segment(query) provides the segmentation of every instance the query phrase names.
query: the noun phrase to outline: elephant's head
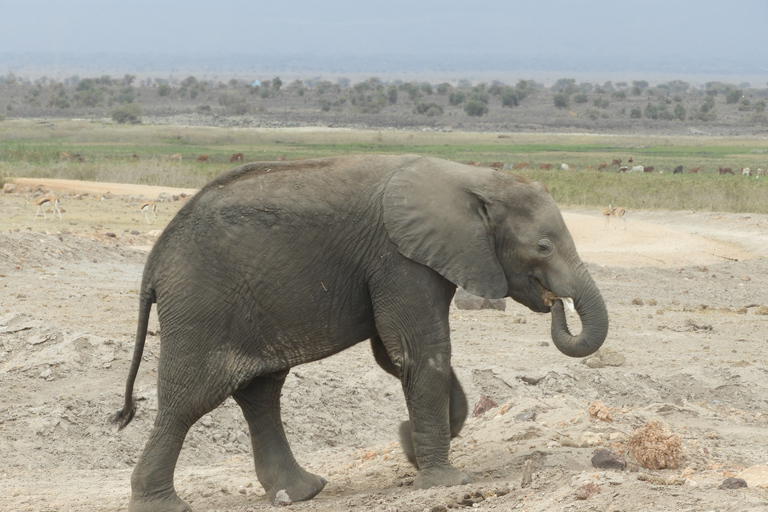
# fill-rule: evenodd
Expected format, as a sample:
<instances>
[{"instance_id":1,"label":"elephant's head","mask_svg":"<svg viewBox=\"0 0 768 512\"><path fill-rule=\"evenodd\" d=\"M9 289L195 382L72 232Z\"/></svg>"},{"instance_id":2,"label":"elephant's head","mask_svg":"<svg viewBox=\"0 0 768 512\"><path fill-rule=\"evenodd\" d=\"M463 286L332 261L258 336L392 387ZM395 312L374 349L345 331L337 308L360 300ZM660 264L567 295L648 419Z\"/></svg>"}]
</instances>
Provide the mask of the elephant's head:
<instances>
[{"instance_id":1,"label":"elephant's head","mask_svg":"<svg viewBox=\"0 0 768 512\"><path fill-rule=\"evenodd\" d=\"M535 311L552 313L552 340L559 350L572 357L584 357L596 351L604 342L608 329L608 314L600 293L580 258L557 205L543 185L511 174L421 157L399 169L388 183L384 198L384 219L388 234L404 256L430 267L452 282L474 294L488 298L510 297ZM566 323L563 303L560 299L572 299L582 324L581 334L572 336Z\"/></svg>"}]
</instances>

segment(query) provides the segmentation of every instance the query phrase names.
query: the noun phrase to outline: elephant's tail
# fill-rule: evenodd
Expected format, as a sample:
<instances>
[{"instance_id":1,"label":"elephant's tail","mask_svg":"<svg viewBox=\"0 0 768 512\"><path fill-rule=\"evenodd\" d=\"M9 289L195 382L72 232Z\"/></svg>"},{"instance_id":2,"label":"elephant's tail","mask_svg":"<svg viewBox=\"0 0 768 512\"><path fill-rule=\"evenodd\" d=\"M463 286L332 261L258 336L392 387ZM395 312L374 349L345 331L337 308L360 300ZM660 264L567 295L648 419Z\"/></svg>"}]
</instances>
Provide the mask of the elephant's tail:
<instances>
[{"instance_id":1,"label":"elephant's tail","mask_svg":"<svg viewBox=\"0 0 768 512\"><path fill-rule=\"evenodd\" d=\"M133 391L134 385L142 358L148 327L149 318L152 305L155 301L153 291L148 292L141 290L138 324L134 350L125 390L125 398L124 407L115 413L110 417L110 421L118 425L118 431L126 427L134 417L136 410L135 402L133 396Z\"/></svg>"}]
</instances>

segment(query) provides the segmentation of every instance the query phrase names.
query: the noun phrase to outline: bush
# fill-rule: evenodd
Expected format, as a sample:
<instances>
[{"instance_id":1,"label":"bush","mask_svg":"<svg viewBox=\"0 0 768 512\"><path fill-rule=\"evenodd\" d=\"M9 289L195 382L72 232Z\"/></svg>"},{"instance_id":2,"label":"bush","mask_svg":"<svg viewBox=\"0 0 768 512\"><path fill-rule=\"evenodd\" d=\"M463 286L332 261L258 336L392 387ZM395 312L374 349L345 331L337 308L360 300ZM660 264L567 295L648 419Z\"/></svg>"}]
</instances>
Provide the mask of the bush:
<instances>
[{"instance_id":1,"label":"bush","mask_svg":"<svg viewBox=\"0 0 768 512\"><path fill-rule=\"evenodd\" d=\"M414 110L414 113L419 114L425 115L431 117L443 115L444 112L443 107L435 103L418 103Z\"/></svg>"},{"instance_id":2,"label":"bush","mask_svg":"<svg viewBox=\"0 0 768 512\"><path fill-rule=\"evenodd\" d=\"M466 100L466 93L460 91L450 93L449 98L449 103L454 106L460 105L462 103Z\"/></svg>"},{"instance_id":3,"label":"bush","mask_svg":"<svg viewBox=\"0 0 768 512\"><path fill-rule=\"evenodd\" d=\"M503 106L508 107L514 107L518 106L521 98L518 92L515 88L509 87L505 87L501 94L501 101Z\"/></svg>"},{"instance_id":4,"label":"bush","mask_svg":"<svg viewBox=\"0 0 768 512\"><path fill-rule=\"evenodd\" d=\"M726 104L733 104L738 103L743 96L743 91L739 89L734 89L727 92L726 97Z\"/></svg>"},{"instance_id":5,"label":"bush","mask_svg":"<svg viewBox=\"0 0 768 512\"><path fill-rule=\"evenodd\" d=\"M570 100L569 95L564 92L559 92L554 95L554 104L556 108L562 109L566 109L570 107Z\"/></svg>"},{"instance_id":6,"label":"bush","mask_svg":"<svg viewBox=\"0 0 768 512\"><path fill-rule=\"evenodd\" d=\"M645 110L644 114L646 118L654 119L658 119L659 115L657 107L649 103L646 107Z\"/></svg>"},{"instance_id":7,"label":"bush","mask_svg":"<svg viewBox=\"0 0 768 512\"><path fill-rule=\"evenodd\" d=\"M606 107L607 109L610 104L608 100L604 98L596 98L593 102L594 106L600 108L605 109Z\"/></svg>"},{"instance_id":8,"label":"bush","mask_svg":"<svg viewBox=\"0 0 768 512\"><path fill-rule=\"evenodd\" d=\"M133 103L126 103L113 108L111 112L111 118L116 122L122 124L141 124L141 117L143 114L143 110L140 105Z\"/></svg>"},{"instance_id":9,"label":"bush","mask_svg":"<svg viewBox=\"0 0 768 512\"><path fill-rule=\"evenodd\" d=\"M642 112L640 108L639 107L636 107L632 108L630 113L630 117L634 119L638 119L642 117Z\"/></svg>"},{"instance_id":10,"label":"bush","mask_svg":"<svg viewBox=\"0 0 768 512\"><path fill-rule=\"evenodd\" d=\"M580 104L587 103L588 99L587 94L581 93L574 95L574 100L575 102Z\"/></svg>"},{"instance_id":11,"label":"bush","mask_svg":"<svg viewBox=\"0 0 768 512\"><path fill-rule=\"evenodd\" d=\"M170 85L165 83L163 83L158 86L158 93L161 97L165 97L170 95L172 91L172 89Z\"/></svg>"},{"instance_id":12,"label":"bush","mask_svg":"<svg viewBox=\"0 0 768 512\"><path fill-rule=\"evenodd\" d=\"M476 117L480 117L488 113L488 105L484 102L482 100L473 98L466 102L464 109L466 113L470 116Z\"/></svg>"},{"instance_id":13,"label":"bush","mask_svg":"<svg viewBox=\"0 0 768 512\"><path fill-rule=\"evenodd\" d=\"M673 111L673 114L675 118L683 122L686 118L686 110L683 106L682 103L677 103Z\"/></svg>"}]
</instances>

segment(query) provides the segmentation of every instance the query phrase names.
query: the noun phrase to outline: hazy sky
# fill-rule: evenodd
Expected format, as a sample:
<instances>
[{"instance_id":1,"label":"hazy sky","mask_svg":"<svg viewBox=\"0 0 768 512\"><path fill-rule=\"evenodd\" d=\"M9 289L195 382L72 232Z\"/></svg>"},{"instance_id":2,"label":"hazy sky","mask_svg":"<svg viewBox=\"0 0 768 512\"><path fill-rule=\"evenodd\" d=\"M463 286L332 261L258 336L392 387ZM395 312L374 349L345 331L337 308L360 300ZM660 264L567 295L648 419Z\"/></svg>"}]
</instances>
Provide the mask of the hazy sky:
<instances>
[{"instance_id":1,"label":"hazy sky","mask_svg":"<svg viewBox=\"0 0 768 512\"><path fill-rule=\"evenodd\" d=\"M519 57L557 56L624 57L630 60L678 57L754 60L764 69L768 60L768 0L471 0L269 0L220 0L216 1L178 0L0 0L0 53L42 52L179 54L184 53L308 54L313 55L345 54L364 55L388 53L410 55L457 54L512 55Z\"/></svg>"}]
</instances>

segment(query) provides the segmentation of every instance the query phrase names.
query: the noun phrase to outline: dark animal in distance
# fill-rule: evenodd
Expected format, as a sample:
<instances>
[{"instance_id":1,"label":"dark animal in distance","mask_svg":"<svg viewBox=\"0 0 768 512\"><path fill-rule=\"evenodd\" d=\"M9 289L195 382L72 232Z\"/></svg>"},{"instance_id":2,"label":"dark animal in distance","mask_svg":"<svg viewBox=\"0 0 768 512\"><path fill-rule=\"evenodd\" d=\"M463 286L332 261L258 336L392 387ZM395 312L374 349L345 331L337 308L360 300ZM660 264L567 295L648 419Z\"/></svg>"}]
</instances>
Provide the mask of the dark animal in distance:
<instances>
[{"instance_id":1,"label":"dark animal in distance","mask_svg":"<svg viewBox=\"0 0 768 512\"><path fill-rule=\"evenodd\" d=\"M650 173L654 171L656 169L652 166L646 166L648 167L644 167L643 172L648 173Z\"/></svg>"},{"instance_id":2,"label":"dark animal in distance","mask_svg":"<svg viewBox=\"0 0 768 512\"><path fill-rule=\"evenodd\" d=\"M197 161L200 162L209 162L210 160L210 159L209 155L202 155L197 157Z\"/></svg>"},{"instance_id":3,"label":"dark animal in distance","mask_svg":"<svg viewBox=\"0 0 768 512\"><path fill-rule=\"evenodd\" d=\"M235 153L231 156L230 161L230 163L237 162L243 162L244 157L243 153Z\"/></svg>"},{"instance_id":4,"label":"dark animal in distance","mask_svg":"<svg viewBox=\"0 0 768 512\"><path fill-rule=\"evenodd\" d=\"M546 164L542 164L539 166L539 170L552 170L552 164L544 163Z\"/></svg>"},{"instance_id":5,"label":"dark animal in distance","mask_svg":"<svg viewBox=\"0 0 768 512\"><path fill-rule=\"evenodd\" d=\"M603 162L604 163L600 163L598 167L598 171L602 171L606 169L607 169L608 165L607 163Z\"/></svg>"},{"instance_id":6,"label":"dark animal in distance","mask_svg":"<svg viewBox=\"0 0 768 512\"><path fill-rule=\"evenodd\" d=\"M623 159L619 158L617 159L613 159L611 165L621 166L622 160Z\"/></svg>"},{"instance_id":7,"label":"dark animal in distance","mask_svg":"<svg viewBox=\"0 0 768 512\"><path fill-rule=\"evenodd\" d=\"M681 164L674 169L673 174L682 174L683 172L683 167Z\"/></svg>"},{"instance_id":8,"label":"dark animal in distance","mask_svg":"<svg viewBox=\"0 0 768 512\"><path fill-rule=\"evenodd\" d=\"M718 167L718 173L721 175L729 174L734 175L734 174L731 168L728 168Z\"/></svg>"},{"instance_id":9,"label":"dark animal in distance","mask_svg":"<svg viewBox=\"0 0 768 512\"><path fill-rule=\"evenodd\" d=\"M530 163L526 162L522 162L520 163L514 164L513 168L514 170L518 170L531 167L530 166Z\"/></svg>"}]
</instances>

